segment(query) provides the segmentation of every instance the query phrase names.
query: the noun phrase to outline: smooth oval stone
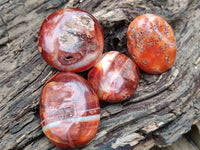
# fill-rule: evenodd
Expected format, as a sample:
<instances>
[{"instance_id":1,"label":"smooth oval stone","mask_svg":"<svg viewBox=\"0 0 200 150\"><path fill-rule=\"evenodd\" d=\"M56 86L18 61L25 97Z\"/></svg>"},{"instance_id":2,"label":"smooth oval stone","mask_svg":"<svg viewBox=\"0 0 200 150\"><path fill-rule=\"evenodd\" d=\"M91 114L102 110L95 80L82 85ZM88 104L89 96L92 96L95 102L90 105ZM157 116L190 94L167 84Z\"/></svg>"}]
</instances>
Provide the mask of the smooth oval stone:
<instances>
[{"instance_id":1,"label":"smooth oval stone","mask_svg":"<svg viewBox=\"0 0 200 150\"><path fill-rule=\"evenodd\" d=\"M75 148L80 147L88 143L95 135L97 131L100 119L100 111L99 100L96 94L85 79L78 75L74 73L66 73L57 73L47 81L43 89L41 97L40 106L40 113L41 123L42 129L44 133L51 142L57 146L63 148Z\"/></svg>"},{"instance_id":2,"label":"smooth oval stone","mask_svg":"<svg viewBox=\"0 0 200 150\"><path fill-rule=\"evenodd\" d=\"M119 102L127 99L131 97L135 91L137 87L139 79L139 71L136 65L130 58L123 54L119 52L115 51L109 51L103 55L100 61L89 71L88 76L88 80L97 94L100 100L103 100L109 102Z\"/></svg>"},{"instance_id":3,"label":"smooth oval stone","mask_svg":"<svg viewBox=\"0 0 200 150\"><path fill-rule=\"evenodd\" d=\"M132 58L138 66L139 68L148 73L153 74L160 74L166 71L172 67L175 61L177 49L176 39L175 38L173 30L169 24L163 19L159 16L154 14L145 14L135 18L130 24L127 31L127 44L128 50Z\"/></svg>"}]
</instances>

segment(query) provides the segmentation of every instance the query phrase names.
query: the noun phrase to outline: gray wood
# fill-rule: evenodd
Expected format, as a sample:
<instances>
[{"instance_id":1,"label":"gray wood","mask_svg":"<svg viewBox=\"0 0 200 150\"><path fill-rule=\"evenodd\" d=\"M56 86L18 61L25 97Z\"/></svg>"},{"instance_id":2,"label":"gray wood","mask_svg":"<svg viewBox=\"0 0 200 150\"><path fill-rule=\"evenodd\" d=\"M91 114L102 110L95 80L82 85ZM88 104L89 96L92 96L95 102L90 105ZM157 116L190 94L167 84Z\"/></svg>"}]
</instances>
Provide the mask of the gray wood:
<instances>
[{"instance_id":1,"label":"gray wood","mask_svg":"<svg viewBox=\"0 0 200 150\"><path fill-rule=\"evenodd\" d=\"M148 149L154 145L161 147L168 145L180 138L182 134L186 133L190 130L193 123L200 118L200 17L200 0L119 0L61 0L0 0L0 90L0 149L4 150L11 149L39 150L51 149L56 150L57 148L49 142L42 132L39 119L39 103L41 90L45 81L57 71L46 63L42 58L37 47L37 35L42 21L51 13L61 8L68 7L77 7L90 12L98 19L103 28L105 39L105 47L104 52L112 50L116 50L128 55L126 44L126 32L129 24L136 16L146 13L154 13L160 15L173 27L177 41L178 48L176 61L174 66L168 71L160 75L151 75L141 72L140 82L136 92L131 99L125 102L114 104L110 104L101 102L101 120L98 132L94 139L82 149L133 149L131 148L142 149L146 144ZM82 76L86 76L86 71Z\"/></svg>"},{"instance_id":2,"label":"gray wood","mask_svg":"<svg viewBox=\"0 0 200 150\"><path fill-rule=\"evenodd\" d=\"M190 130L190 133L189 131L188 136L191 140L191 142L192 140L194 144L200 149L200 120L196 125L192 126L192 130Z\"/></svg>"}]
</instances>

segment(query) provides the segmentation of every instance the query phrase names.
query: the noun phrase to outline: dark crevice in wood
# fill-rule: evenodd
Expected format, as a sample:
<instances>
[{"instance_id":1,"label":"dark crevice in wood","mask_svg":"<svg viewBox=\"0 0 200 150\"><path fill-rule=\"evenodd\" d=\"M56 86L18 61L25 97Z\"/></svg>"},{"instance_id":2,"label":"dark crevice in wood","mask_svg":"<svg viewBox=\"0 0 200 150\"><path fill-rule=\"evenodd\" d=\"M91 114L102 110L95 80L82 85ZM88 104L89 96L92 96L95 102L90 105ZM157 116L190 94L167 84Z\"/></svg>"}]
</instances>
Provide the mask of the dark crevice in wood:
<instances>
[{"instance_id":1,"label":"dark crevice in wood","mask_svg":"<svg viewBox=\"0 0 200 150\"><path fill-rule=\"evenodd\" d=\"M39 0L38 3L36 3L30 4L32 5L28 8L24 10L28 13L35 11L33 10L39 10L39 8L43 5L49 1L48 0L44 1L41 3Z\"/></svg>"},{"instance_id":2,"label":"dark crevice in wood","mask_svg":"<svg viewBox=\"0 0 200 150\"><path fill-rule=\"evenodd\" d=\"M140 101L141 102L142 100L146 100L146 99L154 97L152 96L156 96L156 95L161 93L167 89L172 85L175 80L177 76L179 71L176 69L173 73L169 79L169 81L160 87L157 88L157 90L155 90L151 93L146 94L130 100L124 103L123 105L125 105L125 106L130 104L133 103Z\"/></svg>"}]
</instances>

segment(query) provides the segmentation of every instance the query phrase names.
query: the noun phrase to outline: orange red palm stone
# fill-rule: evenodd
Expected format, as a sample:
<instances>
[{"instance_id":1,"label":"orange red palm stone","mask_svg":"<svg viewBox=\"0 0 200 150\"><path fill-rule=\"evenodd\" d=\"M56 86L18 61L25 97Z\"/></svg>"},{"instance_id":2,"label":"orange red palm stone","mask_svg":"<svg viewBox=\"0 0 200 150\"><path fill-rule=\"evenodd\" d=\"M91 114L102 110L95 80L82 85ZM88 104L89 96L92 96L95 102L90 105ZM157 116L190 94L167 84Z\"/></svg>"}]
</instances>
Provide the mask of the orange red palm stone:
<instances>
[{"instance_id":1,"label":"orange red palm stone","mask_svg":"<svg viewBox=\"0 0 200 150\"><path fill-rule=\"evenodd\" d=\"M123 54L116 51L111 51L109 52L104 54L100 61L89 71L88 76L88 80L91 84L92 86L95 90L100 100L103 100L109 102L117 102L125 100L131 96L132 96L138 84L139 76L139 72L137 67L135 63L129 58Z\"/></svg>"},{"instance_id":2,"label":"orange red palm stone","mask_svg":"<svg viewBox=\"0 0 200 150\"><path fill-rule=\"evenodd\" d=\"M103 51L104 45L104 38L102 30L100 25L96 19L92 15L85 11L79 9L71 8L66 9L62 9L57 11L53 13L45 19L40 29L38 37L38 46L41 53L44 59L48 64L61 71L81 72L86 70L90 68L95 65L95 64L101 56Z\"/></svg>"},{"instance_id":3,"label":"orange red palm stone","mask_svg":"<svg viewBox=\"0 0 200 150\"><path fill-rule=\"evenodd\" d=\"M96 94L85 79L78 75L73 73L58 73L48 80L43 89L41 98L40 107L40 114L42 130L51 142L57 146L63 148L75 148L80 147L88 143L95 135L97 131L99 123L100 117L100 111L99 100Z\"/></svg>"},{"instance_id":4,"label":"orange red palm stone","mask_svg":"<svg viewBox=\"0 0 200 150\"><path fill-rule=\"evenodd\" d=\"M171 68L175 61L176 53L177 49L176 48L176 41L174 35L173 30L169 24L164 20L160 17L154 14L145 14L134 19L129 26L127 33L127 37L128 43L127 43L129 54L130 52L131 56L138 66L144 71L148 73L155 74L159 74Z\"/></svg>"}]
</instances>

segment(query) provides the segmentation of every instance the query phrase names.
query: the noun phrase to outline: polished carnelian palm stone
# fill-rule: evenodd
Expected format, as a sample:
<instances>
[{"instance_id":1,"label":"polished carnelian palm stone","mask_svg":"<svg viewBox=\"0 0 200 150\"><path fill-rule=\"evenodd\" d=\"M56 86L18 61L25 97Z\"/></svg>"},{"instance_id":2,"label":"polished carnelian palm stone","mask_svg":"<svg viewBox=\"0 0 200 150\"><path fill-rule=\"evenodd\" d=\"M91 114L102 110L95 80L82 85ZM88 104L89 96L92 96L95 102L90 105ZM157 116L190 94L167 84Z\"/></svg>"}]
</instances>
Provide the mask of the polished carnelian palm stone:
<instances>
[{"instance_id":1,"label":"polished carnelian palm stone","mask_svg":"<svg viewBox=\"0 0 200 150\"><path fill-rule=\"evenodd\" d=\"M176 41L174 35L173 30L169 24L164 20L160 17L154 14L145 14L134 19L129 26L127 33L127 38L128 42L127 44L129 52L136 63L142 70L148 73L155 74L159 74L171 68L175 61L176 53L177 50L176 45Z\"/></svg>"},{"instance_id":2,"label":"polished carnelian palm stone","mask_svg":"<svg viewBox=\"0 0 200 150\"><path fill-rule=\"evenodd\" d=\"M47 81L43 89L41 97L40 106L40 114L42 130L51 142L57 146L63 148L75 148L80 147L88 143L95 135L97 131L100 119L100 112L99 99L94 91L85 79L78 75L74 73L66 73L57 73Z\"/></svg>"},{"instance_id":3,"label":"polished carnelian palm stone","mask_svg":"<svg viewBox=\"0 0 200 150\"><path fill-rule=\"evenodd\" d=\"M139 76L139 71L135 63L129 58L123 54L116 51L111 51L105 54L104 54L100 61L91 69L88 75L88 80L91 84L92 86L95 90L100 100L103 100L109 102L117 102L125 100L129 98L134 92L135 91L138 84Z\"/></svg>"},{"instance_id":4,"label":"polished carnelian palm stone","mask_svg":"<svg viewBox=\"0 0 200 150\"><path fill-rule=\"evenodd\" d=\"M92 15L85 11L78 9L71 8L67 9L62 9L57 11L53 13L45 19L40 29L38 37L38 46L41 53L44 59L48 64L61 71L65 71L80 72L84 71L90 68L95 65L95 64L101 56L103 51L104 45L104 38L102 30L100 25L96 19Z\"/></svg>"}]
</instances>

